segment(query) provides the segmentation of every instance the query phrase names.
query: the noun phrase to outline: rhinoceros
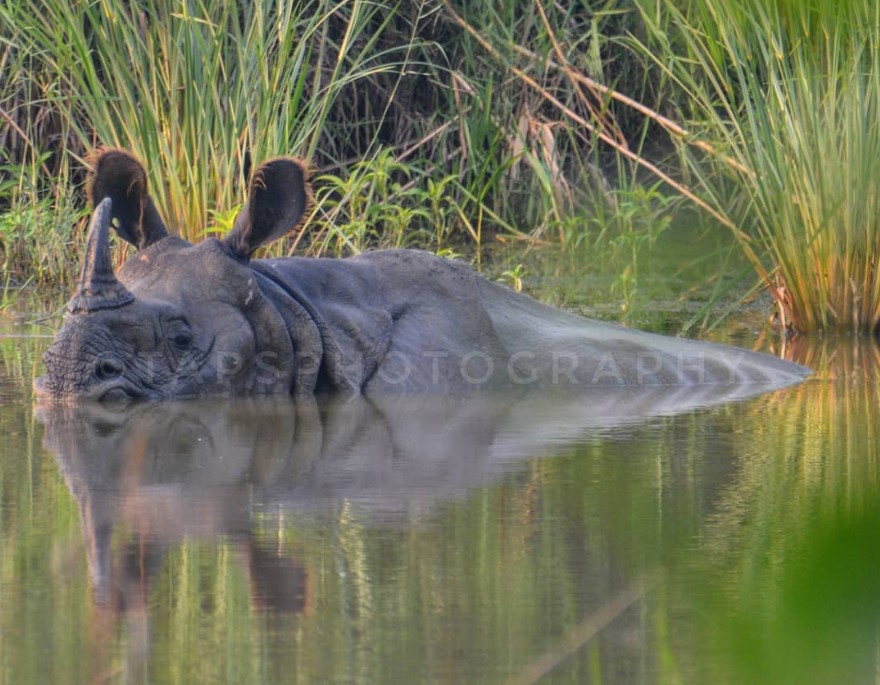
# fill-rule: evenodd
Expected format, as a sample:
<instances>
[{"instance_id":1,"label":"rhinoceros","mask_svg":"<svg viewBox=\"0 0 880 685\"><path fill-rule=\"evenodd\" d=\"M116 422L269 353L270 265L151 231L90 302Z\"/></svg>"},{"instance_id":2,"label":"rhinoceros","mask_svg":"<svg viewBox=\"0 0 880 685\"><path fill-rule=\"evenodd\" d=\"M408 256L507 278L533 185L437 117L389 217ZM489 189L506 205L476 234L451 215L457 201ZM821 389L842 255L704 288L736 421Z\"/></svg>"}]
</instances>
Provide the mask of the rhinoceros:
<instances>
[{"instance_id":1,"label":"rhinoceros","mask_svg":"<svg viewBox=\"0 0 880 685\"><path fill-rule=\"evenodd\" d=\"M36 395L43 400L154 400L211 396L290 395L296 398L328 393L371 396L393 393L468 393L549 385L598 394L616 387L738 385L743 396L800 382L810 372L804 367L772 356L721 345L652 334L576 316L489 281L464 264L412 249L378 250L347 258L252 258L255 251L301 225L312 199L306 164L294 158L272 158L253 171L246 202L226 235L193 244L169 233L147 191L145 168L128 152L111 148L96 155L87 188L93 208L80 278L58 334L44 356L46 373L35 381ZM109 244L110 227L137 250L114 275Z\"/></svg>"}]
</instances>

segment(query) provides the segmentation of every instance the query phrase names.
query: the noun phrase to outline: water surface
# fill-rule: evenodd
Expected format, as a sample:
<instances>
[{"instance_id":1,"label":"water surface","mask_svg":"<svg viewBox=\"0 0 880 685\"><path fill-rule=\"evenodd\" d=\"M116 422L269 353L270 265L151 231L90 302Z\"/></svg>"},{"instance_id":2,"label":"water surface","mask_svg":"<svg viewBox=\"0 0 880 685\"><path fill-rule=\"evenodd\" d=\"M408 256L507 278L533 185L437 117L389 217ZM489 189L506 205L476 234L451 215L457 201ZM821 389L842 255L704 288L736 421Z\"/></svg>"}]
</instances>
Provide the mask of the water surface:
<instances>
[{"instance_id":1,"label":"water surface","mask_svg":"<svg viewBox=\"0 0 880 685\"><path fill-rule=\"evenodd\" d=\"M185 402L113 410L101 407L35 408L29 388L51 329L27 323L35 313L0 318L0 683L688 683L873 682L878 668L878 437L873 420L878 405L877 350L872 341L803 341L776 351L818 370L817 376L799 386L738 401L659 390L652 395L586 397L537 396L302 404L275 401Z\"/></svg>"}]
</instances>

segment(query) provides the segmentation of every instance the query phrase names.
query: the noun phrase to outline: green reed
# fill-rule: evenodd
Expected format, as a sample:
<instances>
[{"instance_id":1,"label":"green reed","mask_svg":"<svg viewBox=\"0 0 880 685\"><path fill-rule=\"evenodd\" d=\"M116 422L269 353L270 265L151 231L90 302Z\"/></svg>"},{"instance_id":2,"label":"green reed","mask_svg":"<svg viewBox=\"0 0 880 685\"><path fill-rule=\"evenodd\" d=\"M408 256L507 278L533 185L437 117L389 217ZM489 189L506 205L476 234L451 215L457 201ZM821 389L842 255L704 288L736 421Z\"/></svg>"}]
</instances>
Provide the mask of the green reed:
<instances>
[{"instance_id":1,"label":"green reed","mask_svg":"<svg viewBox=\"0 0 880 685\"><path fill-rule=\"evenodd\" d=\"M374 3L317 3L306 13L298 5L267 2L232 2L219 5L197 1L122 4L110 1L61 3L50 0L33 0L4 7L0 19L21 50L37 53L54 80L53 91L44 94L69 123L78 148L85 151L95 143L130 148L146 165L160 212L186 237L195 239L207 224L208 212L241 200L244 177L251 163L282 153L312 157L338 94L352 83L404 65L407 45L391 50L383 63L367 50L371 41L386 28L388 20Z\"/></svg>"},{"instance_id":2,"label":"green reed","mask_svg":"<svg viewBox=\"0 0 880 685\"><path fill-rule=\"evenodd\" d=\"M784 325L798 331L841 328L874 331L880 326L880 277L875 266L880 247L880 199L875 180L880 172L880 126L876 114L880 105L880 7L867 0L804 3L775 0L742 0L732 3L695 0L685 5L669 0L641 2L642 15L651 35L645 47L672 84L671 90L683 116L691 119L696 138L711 144L711 154L689 148L681 151L690 180L730 224L744 229L736 234L750 260L777 300Z\"/></svg>"},{"instance_id":3,"label":"green reed","mask_svg":"<svg viewBox=\"0 0 880 685\"><path fill-rule=\"evenodd\" d=\"M77 188L83 181L86 154L98 144L130 148L146 165L152 192L171 229L192 240L217 230L244 198L246 176L253 166L271 155L292 154L308 158L315 169L316 203L307 232L275 250L354 251L378 245L417 245L439 251L479 252L495 236L524 243L602 244L648 223L614 216L615 203L645 202L636 185L632 161L618 162L598 143L597 130L624 141L617 117L633 130L632 145L641 147L646 129L631 113L573 79L575 73L639 91L643 67L626 63L617 37L628 29L636 15L607 7L547 5L540 14L534 1L510 0L495 5L458 7L446 2L415 3L312 0L300 3L235 0L220 7L200 0L164 0L156 2L25 0L0 6L0 65L11 78L0 80L0 164L40 163L43 187ZM650 201L646 209L663 213L665 204ZM533 79L539 88L524 87L523 78ZM552 93L559 106L548 106L546 96ZM613 191L609 175L621 181ZM570 56L558 64L558 51Z\"/></svg>"}]
</instances>

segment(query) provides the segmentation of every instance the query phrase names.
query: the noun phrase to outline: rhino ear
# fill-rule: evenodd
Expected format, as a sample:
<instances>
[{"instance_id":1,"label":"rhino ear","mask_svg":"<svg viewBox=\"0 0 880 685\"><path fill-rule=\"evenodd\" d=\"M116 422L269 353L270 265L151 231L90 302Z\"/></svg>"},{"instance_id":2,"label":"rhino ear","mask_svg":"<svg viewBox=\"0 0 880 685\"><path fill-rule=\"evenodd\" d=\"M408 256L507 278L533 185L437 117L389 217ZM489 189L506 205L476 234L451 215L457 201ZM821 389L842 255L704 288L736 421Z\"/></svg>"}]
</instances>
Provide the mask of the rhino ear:
<instances>
[{"instance_id":1,"label":"rhino ear","mask_svg":"<svg viewBox=\"0 0 880 685\"><path fill-rule=\"evenodd\" d=\"M312 199L306 162L292 158L278 158L266 162L256 169L250 182L248 201L237 215L232 229L224 239L225 244L234 255L246 260L261 246L277 239L297 227L306 215Z\"/></svg>"},{"instance_id":2,"label":"rhino ear","mask_svg":"<svg viewBox=\"0 0 880 685\"><path fill-rule=\"evenodd\" d=\"M146 174L142 165L127 152L115 149L103 149L97 151L90 159L92 168L88 182L88 194L92 206L97 207L107 196L112 200L112 214L117 232L121 238L140 249L147 247L168 235L167 230L147 192Z\"/></svg>"}]
</instances>

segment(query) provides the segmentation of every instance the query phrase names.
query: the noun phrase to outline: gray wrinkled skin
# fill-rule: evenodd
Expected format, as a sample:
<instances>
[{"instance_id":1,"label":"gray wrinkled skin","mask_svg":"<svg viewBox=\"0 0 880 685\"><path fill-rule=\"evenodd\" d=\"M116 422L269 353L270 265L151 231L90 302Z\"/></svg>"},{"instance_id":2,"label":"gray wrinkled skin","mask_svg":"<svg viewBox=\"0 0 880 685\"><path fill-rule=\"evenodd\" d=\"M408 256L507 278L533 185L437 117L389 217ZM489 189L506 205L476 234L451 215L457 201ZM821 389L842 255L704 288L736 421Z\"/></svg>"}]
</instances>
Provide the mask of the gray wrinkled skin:
<instances>
[{"instance_id":1,"label":"gray wrinkled skin","mask_svg":"<svg viewBox=\"0 0 880 685\"><path fill-rule=\"evenodd\" d=\"M275 159L255 171L248 200L229 235L194 245L168 235L146 194L144 170L124 152L108 151L98 158L90 192L95 208L81 280L62 327L45 356L46 374L35 382L36 393L43 400L157 400L203 396L351 394L358 395L462 393L550 386L601 393L608 388L727 385L744 386L743 396L796 383L810 373L804 367L770 356L730 347L640 332L564 313L484 279L465 265L413 250L378 251L346 259L249 259L254 250L286 233L304 214L310 197L303 167L294 159ZM140 248L115 275L110 270L107 235L113 219L119 236Z\"/></svg>"}]
</instances>

